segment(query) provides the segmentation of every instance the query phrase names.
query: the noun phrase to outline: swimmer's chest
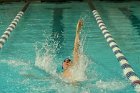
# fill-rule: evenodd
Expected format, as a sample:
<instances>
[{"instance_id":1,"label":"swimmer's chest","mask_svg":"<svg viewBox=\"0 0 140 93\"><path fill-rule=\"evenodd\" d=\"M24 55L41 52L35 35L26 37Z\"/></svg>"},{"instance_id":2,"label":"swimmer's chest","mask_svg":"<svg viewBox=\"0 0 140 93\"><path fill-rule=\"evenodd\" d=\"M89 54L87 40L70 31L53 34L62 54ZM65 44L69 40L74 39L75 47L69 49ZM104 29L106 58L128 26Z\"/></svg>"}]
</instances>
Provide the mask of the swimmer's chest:
<instances>
[{"instance_id":1,"label":"swimmer's chest","mask_svg":"<svg viewBox=\"0 0 140 93\"><path fill-rule=\"evenodd\" d=\"M63 77L66 78L70 78L71 77L71 73L69 69L67 71L66 69L63 73Z\"/></svg>"}]
</instances>

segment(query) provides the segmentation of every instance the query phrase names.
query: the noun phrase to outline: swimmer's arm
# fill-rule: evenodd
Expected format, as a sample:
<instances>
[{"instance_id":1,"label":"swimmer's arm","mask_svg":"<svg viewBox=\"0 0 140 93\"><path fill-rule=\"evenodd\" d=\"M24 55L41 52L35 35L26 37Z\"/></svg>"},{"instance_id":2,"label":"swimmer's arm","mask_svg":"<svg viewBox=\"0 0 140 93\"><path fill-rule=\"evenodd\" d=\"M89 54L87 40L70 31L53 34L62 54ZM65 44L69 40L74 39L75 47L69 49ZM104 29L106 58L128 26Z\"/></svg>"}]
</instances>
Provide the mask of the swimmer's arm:
<instances>
[{"instance_id":1,"label":"swimmer's arm","mask_svg":"<svg viewBox=\"0 0 140 93\"><path fill-rule=\"evenodd\" d=\"M79 58L79 52L80 38L80 32L83 25L83 21L80 19L78 22L76 30L76 35L74 44L73 57L73 61L74 63L78 62Z\"/></svg>"}]
</instances>

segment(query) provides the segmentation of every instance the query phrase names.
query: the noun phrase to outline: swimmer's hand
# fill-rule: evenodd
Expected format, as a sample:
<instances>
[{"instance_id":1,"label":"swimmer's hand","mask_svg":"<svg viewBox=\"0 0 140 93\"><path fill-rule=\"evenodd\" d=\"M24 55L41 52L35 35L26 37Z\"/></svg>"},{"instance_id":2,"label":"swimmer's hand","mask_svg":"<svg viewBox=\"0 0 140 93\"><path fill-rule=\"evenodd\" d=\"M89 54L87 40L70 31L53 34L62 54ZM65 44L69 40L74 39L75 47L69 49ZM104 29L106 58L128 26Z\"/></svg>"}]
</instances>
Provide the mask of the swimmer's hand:
<instances>
[{"instance_id":1,"label":"swimmer's hand","mask_svg":"<svg viewBox=\"0 0 140 93\"><path fill-rule=\"evenodd\" d=\"M76 32L79 33L80 32L83 25L83 20L81 19L78 20L77 28Z\"/></svg>"}]
</instances>

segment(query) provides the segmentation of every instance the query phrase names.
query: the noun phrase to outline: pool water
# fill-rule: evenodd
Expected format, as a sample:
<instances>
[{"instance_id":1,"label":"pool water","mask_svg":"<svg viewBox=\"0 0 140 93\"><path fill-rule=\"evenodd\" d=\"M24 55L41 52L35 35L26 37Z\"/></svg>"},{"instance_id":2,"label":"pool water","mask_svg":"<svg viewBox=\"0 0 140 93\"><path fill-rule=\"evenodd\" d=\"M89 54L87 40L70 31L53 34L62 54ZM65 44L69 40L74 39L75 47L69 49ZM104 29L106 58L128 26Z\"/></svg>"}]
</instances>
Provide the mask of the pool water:
<instances>
[{"instance_id":1,"label":"pool water","mask_svg":"<svg viewBox=\"0 0 140 93\"><path fill-rule=\"evenodd\" d=\"M125 77L122 72L120 65L113 53L106 42L86 2L71 2L59 4L32 2L21 19L17 26L11 34L8 40L0 52L0 93L136 93L135 89ZM140 6L139 7L140 1L119 3L107 2L103 1L101 4L100 1L93 2L104 21L108 29L113 36L119 46L128 60L128 61L133 68L136 74L140 77L140 72L139 68L140 64L140 42L140 16L139 12ZM73 84L65 82L59 75L62 71L62 67L61 66L64 59L68 57L72 58L73 45L75 36L75 31L77 22L81 17L84 21L84 26L80 35L81 36L80 53L80 62L79 69L74 73L77 75L76 79L80 81ZM2 35L4 31L25 3L21 2L20 3L2 4L0 6L0 35Z\"/></svg>"}]
</instances>

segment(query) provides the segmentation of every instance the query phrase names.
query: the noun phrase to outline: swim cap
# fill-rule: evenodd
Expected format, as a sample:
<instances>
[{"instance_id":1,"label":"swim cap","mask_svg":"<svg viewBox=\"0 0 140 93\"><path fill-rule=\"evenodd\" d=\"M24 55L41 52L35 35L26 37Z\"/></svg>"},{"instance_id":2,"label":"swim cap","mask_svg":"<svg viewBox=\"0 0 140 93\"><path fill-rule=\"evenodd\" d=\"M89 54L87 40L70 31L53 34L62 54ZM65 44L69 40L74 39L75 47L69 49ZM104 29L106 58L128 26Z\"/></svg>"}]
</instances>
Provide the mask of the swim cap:
<instances>
[{"instance_id":1,"label":"swim cap","mask_svg":"<svg viewBox=\"0 0 140 93\"><path fill-rule=\"evenodd\" d=\"M65 62L66 61L71 61L71 59L67 58L63 61Z\"/></svg>"}]
</instances>

